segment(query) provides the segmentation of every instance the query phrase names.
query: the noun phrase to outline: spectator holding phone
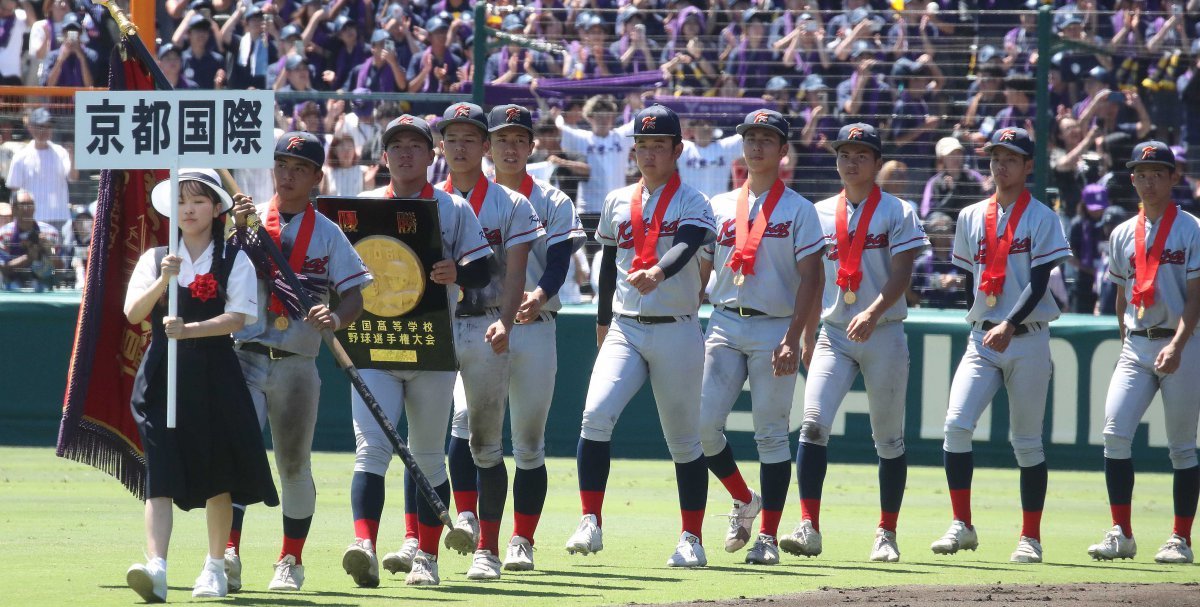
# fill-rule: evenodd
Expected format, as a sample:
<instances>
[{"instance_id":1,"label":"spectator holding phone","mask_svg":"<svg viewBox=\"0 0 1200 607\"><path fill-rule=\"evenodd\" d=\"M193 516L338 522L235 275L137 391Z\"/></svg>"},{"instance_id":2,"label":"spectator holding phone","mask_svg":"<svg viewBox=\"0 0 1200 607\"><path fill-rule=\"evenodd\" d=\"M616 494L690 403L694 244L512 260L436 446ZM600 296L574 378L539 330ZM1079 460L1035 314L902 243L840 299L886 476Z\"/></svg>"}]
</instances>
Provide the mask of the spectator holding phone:
<instances>
[{"instance_id":1,"label":"spectator holding phone","mask_svg":"<svg viewBox=\"0 0 1200 607\"><path fill-rule=\"evenodd\" d=\"M85 46L81 38L82 27L76 14L69 13L63 18L61 46L48 54L39 71L39 85L49 86L90 87L94 85L93 72L98 56L96 52Z\"/></svg>"},{"instance_id":2,"label":"spectator holding phone","mask_svg":"<svg viewBox=\"0 0 1200 607\"><path fill-rule=\"evenodd\" d=\"M411 63L411 55L402 60L398 55L395 41L386 30L376 29L371 38L371 56L353 71L341 89L346 91L367 89L372 92L385 92L389 93L406 91L408 87L406 71L400 65ZM400 49L407 54L409 48L405 46Z\"/></svg>"},{"instance_id":3,"label":"spectator holding phone","mask_svg":"<svg viewBox=\"0 0 1200 607\"><path fill-rule=\"evenodd\" d=\"M426 21L425 28L427 35L425 49L412 57L408 65L407 78L409 92L440 93L450 92L451 86L458 81L461 62L448 47L447 42L450 25L441 16L435 16Z\"/></svg>"}]
</instances>

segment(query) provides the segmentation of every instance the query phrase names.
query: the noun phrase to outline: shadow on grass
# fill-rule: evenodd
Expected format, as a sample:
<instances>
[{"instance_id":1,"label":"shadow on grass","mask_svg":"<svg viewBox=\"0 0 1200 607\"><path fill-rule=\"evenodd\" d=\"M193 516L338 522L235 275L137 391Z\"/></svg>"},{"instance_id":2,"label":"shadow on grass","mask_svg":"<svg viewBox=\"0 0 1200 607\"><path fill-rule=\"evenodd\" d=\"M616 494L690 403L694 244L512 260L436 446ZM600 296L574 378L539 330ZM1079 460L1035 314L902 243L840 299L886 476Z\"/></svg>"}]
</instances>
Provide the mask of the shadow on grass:
<instances>
[{"instance_id":1,"label":"shadow on grass","mask_svg":"<svg viewBox=\"0 0 1200 607\"><path fill-rule=\"evenodd\" d=\"M587 596L598 597L598 594L584 594L577 592L566 593L528 590L513 587L507 584L502 585L492 584L479 584L477 585L461 585L432 587L427 589L431 594L442 595L467 595L494 596L499 594L524 597L561 598L573 598ZM402 599L409 599L408 594Z\"/></svg>"},{"instance_id":2,"label":"shadow on grass","mask_svg":"<svg viewBox=\"0 0 1200 607\"><path fill-rule=\"evenodd\" d=\"M765 575L788 576L793 577L798 575L827 577L828 574L811 571L805 571L805 567L790 566L786 565L780 566L748 566L744 567L730 566L708 565L702 570L715 571L745 575Z\"/></svg>"},{"instance_id":3,"label":"shadow on grass","mask_svg":"<svg viewBox=\"0 0 1200 607\"><path fill-rule=\"evenodd\" d=\"M1123 563L1098 561L1090 564L1056 563L1043 563L1043 566L1049 567L1072 568L1085 569L1095 571L1099 568L1110 569L1118 569L1124 571L1135 571L1141 573L1151 573L1170 574L1179 571L1172 567L1154 563L1139 563L1133 562Z\"/></svg>"},{"instance_id":4,"label":"shadow on grass","mask_svg":"<svg viewBox=\"0 0 1200 607\"><path fill-rule=\"evenodd\" d=\"M445 597L427 596L415 596L406 592L404 596L385 594L391 591L404 591L405 587L385 587L366 590L359 593L350 593L331 591L303 591L297 594L265 591L244 590L230 594L223 598L224 604L249 605L263 605L293 607L356 607L367 599L387 599L391 598L415 601L445 601ZM168 600L173 603L184 602L208 602L213 599L191 598L192 587L176 586L168 586ZM340 598L352 601L336 603L323 600L316 601L303 598L307 596L324 598ZM126 585L102 585L98 588L109 590L129 590ZM130 590L131 597L135 594Z\"/></svg>"},{"instance_id":5,"label":"shadow on grass","mask_svg":"<svg viewBox=\"0 0 1200 607\"><path fill-rule=\"evenodd\" d=\"M853 571L868 571L874 573L913 574L927 574L933 572L898 568L888 564L881 564L877 566L855 565L832 563L825 561L825 562L809 564L788 564L789 568L796 569L803 571L810 568L831 569Z\"/></svg>"},{"instance_id":6,"label":"shadow on grass","mask_svg":"<svg viewBox=\"0 0 1200 607\"><path fill-rule=\"evenodd\" d=\"M661 583L667 582L674 583L682 582L682 579L671 577L656 577L600 572L595 569L602 568L610 568L606 565L591 565L582 564L572 567L571 571L559 570L540 570L550 575L569 576L573 579L578 579L581 574L589 578L614 579Z\"/></svg>"}]
</instances>

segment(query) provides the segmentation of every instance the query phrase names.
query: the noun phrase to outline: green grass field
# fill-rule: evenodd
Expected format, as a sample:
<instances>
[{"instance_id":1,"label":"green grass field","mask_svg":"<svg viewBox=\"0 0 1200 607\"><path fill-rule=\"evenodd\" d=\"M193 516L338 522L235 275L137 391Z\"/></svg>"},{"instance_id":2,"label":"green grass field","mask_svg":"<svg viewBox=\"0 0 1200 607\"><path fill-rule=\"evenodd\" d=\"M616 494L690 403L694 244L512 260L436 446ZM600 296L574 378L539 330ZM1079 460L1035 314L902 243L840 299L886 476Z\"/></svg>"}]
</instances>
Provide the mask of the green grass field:
<instances>
[{"instance_id":1,"label":"green grass field","mask_svg":"<svg viewBox=\"0 0 1200 607\"><path fill-rule=\"evenodd\" d=\"M743 553L727 554L722 549L728 498L717 482L711 484L705 534L710 566L704 570L680 571L663 566L679 534L673 468L666 462L614 461L605 514L605 550L598 555L569 557L561 547L579 519L573 459L549 461L551 494L539 530L535 572L507 575L497 583L469 583L464 579L469 557L442 552L440 588L406 588L401 578L385 576L379 589L357 589L339 567L341 552L352 539L349 489L352 454L320 453L313 459L319 494L316 520L305 550L306 584L301 594L270 593L265 590L279 546L280 510L257 507L247 513L243 543L244 591L225 600L233 604L298 606L395 605L395 600L507 607L657 603L773 595L821 588L919 584L1130 582L1192 582L1198 578L1194 566L1156 566L1152 556L1171 530L1170 474L1139 474L1134 506L1134 525L1141 543L1136 562L1092 563L1085 551L1110 526L1102 474L1051 472L1043 535L1047 562L1039 566L1010 564L1007 560L1019 531L1020 518L1016 470L979 469L975 474L975 522L981 537L980 551L935 558L927 548L949 525L949 502L940 468L912 468L900 524L901 563L886 565L866 561L878 517L875 468L866 466L831 465L825 490L822 523L825 552L819 559L802 560L785 554L782 565L770 569L742 564ZM115 480L87 466L56 458L51 448L0 448L0 555L0 605L128 605L139 600L123 583L127 565L143 559L142 507ZM169 567L170 603L191 602L190 587L204 559L204 514L177 512ZM399 474L392 474L380 541L382 551L395 550L403 537ZM793 489L784 520L785 530L795 524L799 510ZM747 478L757 478L756 465L743 467Z\"/></svg>"}]
</instances>

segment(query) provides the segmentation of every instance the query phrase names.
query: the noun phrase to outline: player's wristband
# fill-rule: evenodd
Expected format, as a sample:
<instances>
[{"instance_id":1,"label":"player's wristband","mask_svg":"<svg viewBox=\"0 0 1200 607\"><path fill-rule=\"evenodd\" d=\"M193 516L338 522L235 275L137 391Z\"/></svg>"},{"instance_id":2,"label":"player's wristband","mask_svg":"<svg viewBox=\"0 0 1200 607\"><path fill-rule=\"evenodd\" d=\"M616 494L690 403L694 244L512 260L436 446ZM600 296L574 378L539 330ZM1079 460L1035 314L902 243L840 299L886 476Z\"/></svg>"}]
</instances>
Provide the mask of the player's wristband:
<instances>
[{"instance_id":1,"label":"player's wristband","mask_svg":"<svg viewBox=\"0 0 1200 607\"><path fill-rule=\"evenodd\" d=\"M333 330L336 331L340 329L342 324L340 317L336 313L331 311L330 314L334 321L334 325Z\"/></svg>"}]
</instances>

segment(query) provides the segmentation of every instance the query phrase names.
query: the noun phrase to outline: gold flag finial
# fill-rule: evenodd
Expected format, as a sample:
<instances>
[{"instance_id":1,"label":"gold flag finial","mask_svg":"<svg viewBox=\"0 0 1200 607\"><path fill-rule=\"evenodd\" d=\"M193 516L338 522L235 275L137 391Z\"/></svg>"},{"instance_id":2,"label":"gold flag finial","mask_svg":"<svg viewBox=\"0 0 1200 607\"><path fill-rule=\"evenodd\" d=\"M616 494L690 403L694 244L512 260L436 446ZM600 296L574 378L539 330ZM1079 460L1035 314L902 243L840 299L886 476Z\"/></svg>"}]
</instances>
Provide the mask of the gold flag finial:
<instances>
[{"instance_id":1,"label":"gold flag finial","mask_svg":"<svg viewBox=\"0 0 1200 607\"><path fill-rule=\"evenodd\" d=\"M137 28L130 19L114 0L95 0L95 3L104 6L116 23L118 27L124 36L129 37L137 36L138 31Z\"/></svg>"}]
</instances>

